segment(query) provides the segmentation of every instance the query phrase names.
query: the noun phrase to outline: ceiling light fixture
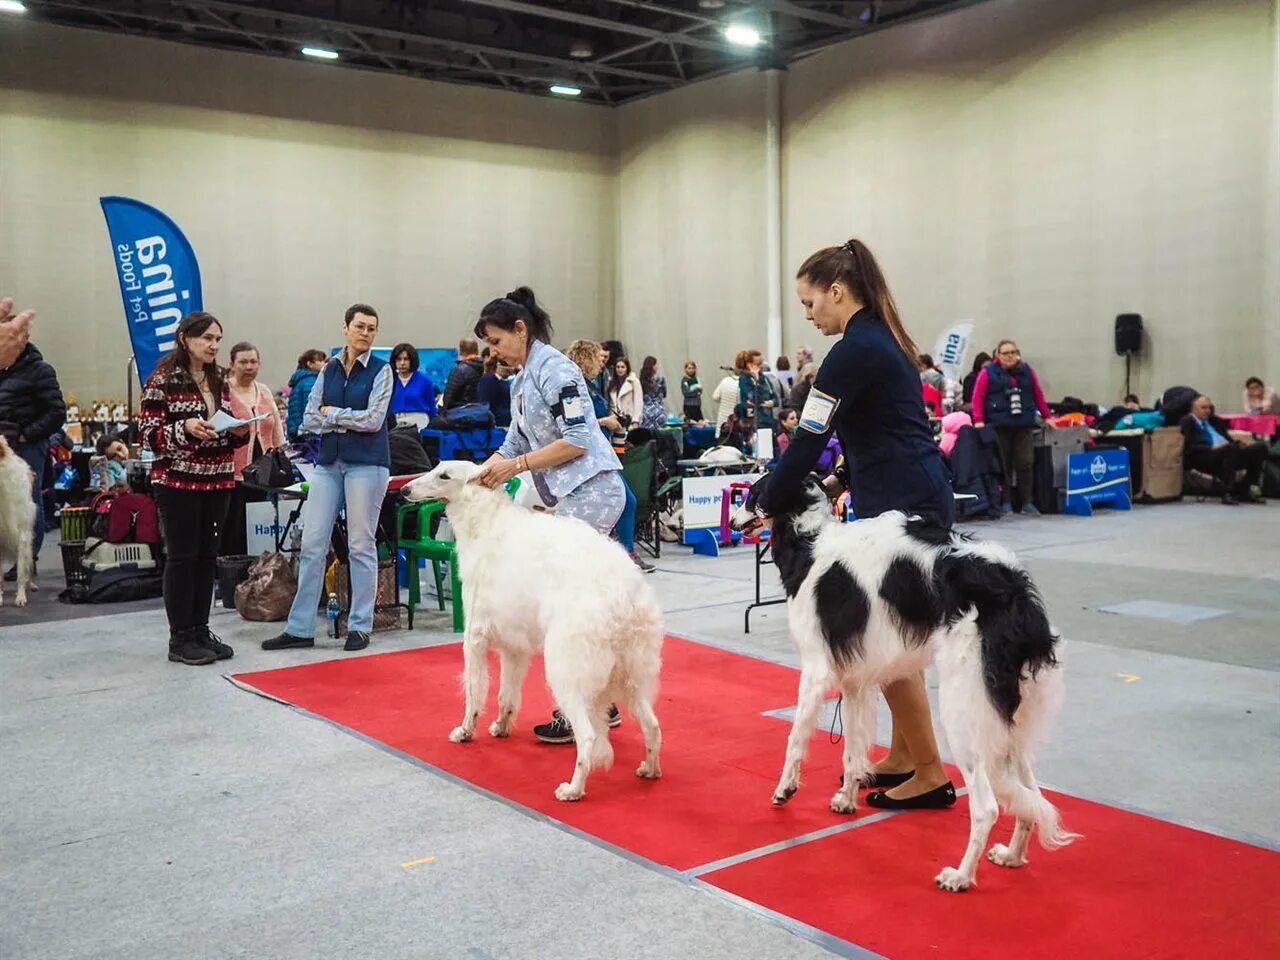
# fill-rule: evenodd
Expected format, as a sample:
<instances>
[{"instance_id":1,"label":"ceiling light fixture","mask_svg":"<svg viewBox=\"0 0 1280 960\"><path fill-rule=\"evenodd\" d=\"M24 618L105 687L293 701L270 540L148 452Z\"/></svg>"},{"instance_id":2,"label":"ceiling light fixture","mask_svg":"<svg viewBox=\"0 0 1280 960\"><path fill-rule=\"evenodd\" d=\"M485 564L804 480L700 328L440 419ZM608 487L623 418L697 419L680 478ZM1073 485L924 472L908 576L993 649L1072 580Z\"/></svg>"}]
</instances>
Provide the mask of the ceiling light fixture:
<instances>
[{"instance_id":1,"label":"ceiling light fixture","mask_svg":"<svg viewBox=\"0 0 1280 960\"><path fill-rule=\"evenodd\" d=\"M731 24L725 28L724 33L726 40L735 45L746 47L754 47L759 45L762 41L759 31L753 27L745 24Z\"/></svg>"},{"instance_id":2,"label":"ceiling light fixture","mask_svg":"<svg viewBox=\"0 0 1280 960\"><path fill-rule=\"evenodd\" d=\"M339 59L339 53L333 50L322 48L307 46L301 47L301 53L306 56L318 59L329 60L335 60Z\"/></svg>"},{"instance_id":3,"label":"ceiling light fixture","mask_svg":"<svg viewBox=\"0 0 1280 960\"><path fill-rule=\"evenodd\" d=\"M25 13L27 10L26 6L18 0L0 0L0 12L19 14Z\"/></svg>"},{"instance_id":4,"label":"ceiling light fixture","mask_svg":"<svg viewBox=\"0 0 1280 960\"><path fill-rule=\"evenodd\" d=\"M586 59L592 57L594 53L592 45L586 41L582 40L577 40L572 45L569 52L571 57L578 59Z\"/></svg>"},{"instance_id":5,"label":"ceiling light fixture","mask_svg":"<svg viewBox=\"0 0 1280 960\"><path fill-rule=\"evenodd\" d=\"M576 97L580 95L582 91L579 87L570 85L560 84L552 84L548 90L553 94L569 97Z\"/></svg>"}]
</instances>

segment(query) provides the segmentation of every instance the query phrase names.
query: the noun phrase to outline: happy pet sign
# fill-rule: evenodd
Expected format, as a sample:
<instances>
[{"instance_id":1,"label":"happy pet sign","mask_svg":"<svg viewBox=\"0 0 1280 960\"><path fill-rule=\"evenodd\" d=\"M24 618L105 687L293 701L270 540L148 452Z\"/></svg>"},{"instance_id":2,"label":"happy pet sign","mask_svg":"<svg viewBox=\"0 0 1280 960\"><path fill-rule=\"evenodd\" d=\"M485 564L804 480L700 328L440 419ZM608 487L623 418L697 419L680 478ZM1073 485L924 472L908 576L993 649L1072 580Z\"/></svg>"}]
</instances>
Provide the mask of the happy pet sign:
<instances>
[{"instance_id":1,"label":"happy pet sign","mask_svg":"<svg viewBox=\"0 0 1280 960\"><path fill-rule=\"evenodd\" d=\"M203 308L198 264L193 249L177 225L164 213L140 201L121 196L105 196L99 200L107 222L126 318L139 378L144 384L161 358L175 347L174 334L183 315Z\"/></svg>"}]
</instances>

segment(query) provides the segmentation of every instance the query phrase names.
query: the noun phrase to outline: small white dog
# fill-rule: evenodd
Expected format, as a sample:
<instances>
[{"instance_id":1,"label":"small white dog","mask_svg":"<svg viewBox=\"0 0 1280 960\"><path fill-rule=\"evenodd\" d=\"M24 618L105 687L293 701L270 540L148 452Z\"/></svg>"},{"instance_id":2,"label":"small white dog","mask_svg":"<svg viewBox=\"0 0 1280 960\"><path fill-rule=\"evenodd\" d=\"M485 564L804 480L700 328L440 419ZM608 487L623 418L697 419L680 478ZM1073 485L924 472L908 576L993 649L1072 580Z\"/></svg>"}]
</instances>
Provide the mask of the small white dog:
<instances>
[{"instance_id":1,"label":"small white dog","mask_svg":"<svg viewBox=\"0 0 1280 960\"><path fill-rule=\"evenodd\" d=\"M610 702L624 703L641 726L647 753L635 774L648 780L660 777L661 732L653 708L661 666L662 614L654 594L624 551L582 521L530 511L511 503L505 493L470 482L481 469L475 463L447 460L403 489L406 500L443 500L456 539L466 625L463 641L465 708L463 722L448 735L456 743L471 741L488 693L487 648L497 649L502 664L497 716L488 730L493 737L509 737L520 705L522 688L533 654L543 651L547 682L558 706L573 726L578 754L572 780L559 785L554 793L559 801L581 800L590 768L611 766L614 755L608 737L607 713Z\"/></svg>"},{"instance_id":2,"label":"small white dog","mask_svg":"<svg viewBox=\"0 0 1280 960\"><path fill-rule=\"evenodd\" d=\"M10 563L16 563L16 606L21 607L27 605L27 590L31 575L33 536L36 510L32 495L34 481L32 473L26 462L13 451L4 438L0 436L0 569L7 569ZM4 584L0 579L0 606L4 599Z\"/></svg>"}]
</instances>

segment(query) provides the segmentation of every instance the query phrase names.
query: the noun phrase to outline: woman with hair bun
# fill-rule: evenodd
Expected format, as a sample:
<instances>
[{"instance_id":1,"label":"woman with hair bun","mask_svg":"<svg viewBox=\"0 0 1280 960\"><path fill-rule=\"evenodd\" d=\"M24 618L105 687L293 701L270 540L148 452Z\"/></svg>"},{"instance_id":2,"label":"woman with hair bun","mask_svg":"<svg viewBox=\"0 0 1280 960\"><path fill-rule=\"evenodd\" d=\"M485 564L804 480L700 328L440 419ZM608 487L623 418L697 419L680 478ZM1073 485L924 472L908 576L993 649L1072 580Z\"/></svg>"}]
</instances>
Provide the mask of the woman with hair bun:
<instances>
[{"instance_id":1,"label":"woman with hair bun","mask_svg":"<svg viewBox=\"0 0 1280 960\"><path fill-rule=\"evenodd\" d=\"M627 500L619 460L599 427L583 373L577 364L550 345L552 321L528 287L521 287L483 307L474 332L505 365L522 368L511 383L511 425L499 450L485 462L477 481L494 488L519 474L529 471L540 498L559 515L579 518L607 537L622 513ZM573 730L568 720L557 710L551 722L533 727L535 736L548 743L573 743ZM609 707L608 725L617 726L622 720L615 706Z\"/></svg>"}]
</instances>

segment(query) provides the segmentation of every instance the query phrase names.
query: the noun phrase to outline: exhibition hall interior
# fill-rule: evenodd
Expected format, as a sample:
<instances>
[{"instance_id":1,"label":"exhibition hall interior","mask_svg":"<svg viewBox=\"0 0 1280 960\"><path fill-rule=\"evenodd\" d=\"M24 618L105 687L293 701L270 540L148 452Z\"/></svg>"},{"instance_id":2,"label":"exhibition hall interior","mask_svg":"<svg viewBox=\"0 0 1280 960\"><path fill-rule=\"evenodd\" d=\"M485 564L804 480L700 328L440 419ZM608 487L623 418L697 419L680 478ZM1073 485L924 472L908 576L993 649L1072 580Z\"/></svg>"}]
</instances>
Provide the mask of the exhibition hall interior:
<instances>
[{"instance_id":1,"label":"exhibition hall interior","mask_svg":"<svg viewBox=\"0 0 1280 960\"><path fill-rule=\"evenodd\" d=\"M1280 957L1280 35L1280 0L0 0L0 877L0 956L8 960L343 957L375 960L818 960L1245 959Z\"/></svg>"}]
</instances>

